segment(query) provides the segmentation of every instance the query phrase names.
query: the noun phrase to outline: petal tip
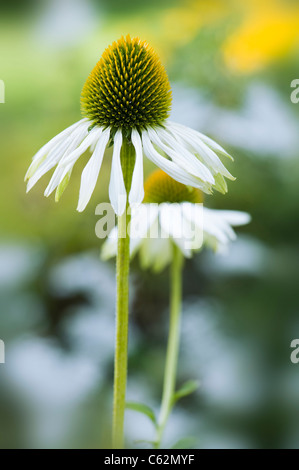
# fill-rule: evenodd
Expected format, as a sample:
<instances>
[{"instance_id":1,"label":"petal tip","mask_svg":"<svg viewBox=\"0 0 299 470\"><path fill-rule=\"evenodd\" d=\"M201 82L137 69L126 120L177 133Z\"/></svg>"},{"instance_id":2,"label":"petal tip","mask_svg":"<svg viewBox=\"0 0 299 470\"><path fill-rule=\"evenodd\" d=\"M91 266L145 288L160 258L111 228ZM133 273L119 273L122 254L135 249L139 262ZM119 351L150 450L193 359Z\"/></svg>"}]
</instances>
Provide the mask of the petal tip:
<instances>
[{"instance_id":1,"label":"petal tip","mask_svg":"<svg viewBox=\"0 0 299 470\"><path fill-rule=\"evenodd\" d=\"M78 203L76 210L80 213L83 212L86 207L87 204Z\"/></svg>"}]
</instances>

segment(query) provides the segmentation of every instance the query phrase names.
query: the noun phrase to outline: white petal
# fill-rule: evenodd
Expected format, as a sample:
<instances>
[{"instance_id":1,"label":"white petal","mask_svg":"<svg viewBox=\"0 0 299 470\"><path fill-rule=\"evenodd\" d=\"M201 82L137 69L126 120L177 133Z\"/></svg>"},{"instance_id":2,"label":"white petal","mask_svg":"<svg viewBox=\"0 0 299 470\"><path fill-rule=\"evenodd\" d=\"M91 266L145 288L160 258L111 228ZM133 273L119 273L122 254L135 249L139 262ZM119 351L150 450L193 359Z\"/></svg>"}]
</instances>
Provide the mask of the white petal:
<instances>
[{"instance_id":1,"label":"white petal","mask_svg":"<svg viewBox=\"0 0 299 470\"><path fill-rule=\"evenodd\" d=\"M215 189L216 189L223 194L227 193L228 189L226 181L223 176L219 173L218 172L215 176Z\"/></svg>"},{"instance_id":2,"label":"white petal","mask_svg":"<svg viewBox=\"0 0 299 470\"><path fill-rule=\"evenodd\" d=\"M32 160L32 161L25 175L24 180L25 182L29 180L33 177L37 170L47 157L47 155L45 154L41 154L38 159ZM30 189L27 184L27 193Z\"/></svg>"},{"instance_id":3,"label":"white petal","mask_svg":"<svg viewBox=\"0 0 299 470\"><path fill-rule=\"evenodd\" d=\"M95 127L89 132L87 136L77 148L72 152L66 156L59 162L59 166L61 167L72 166L83 153L96 142L97 142L101 135L103 131L104 130L98 127Z\"/></svg>"},{"instance_id":4,"label":"white petal","mask_svg":"<svg viewBox=\"0 0 299 470\"><path fill-rule=\"evenodd\" d=\"M153 268L153 270L157 272L162 270L171 260L172 256L172 241L169 237L165 238L161 238L160 233L161 230L159 218L159 206L155 204L155 217L153 218L146 237L142 239L142 240L139 246L140 264L143 269ZM152 203L146 206L154 206Z\"/></svg>"},{"instance_id":5,"label":"white petal","mask_svg":"<svg viewBox=\"0 0 299 470\"><path fill-rule=\"evenodd\" d=\"M141 267L144 269L152 268L156 272L160 272L171 262L172 258L172 241L170 238L164 239L160 238L156 239L147 238L143 240L139 250L139 255Z\"/></svg>"},{"instance_id":6,"label":"white petal","mask_svg":"<svg viewBox=\"0 0 299 470\"><path fill-rule=\"evenodd\" d=\"M229 158L233 161L234 160L233 158L225 149L212 139L205 135L199 132L197 132L203 141L212 149Z\"/></svg>"},{"instance_id":7,"label":"white petal","mask_svg":"<svg viewBox=\"0 0 299 470\"><path fill-rule=\"evenodd\" d=\"M110 129L108 128L103 131L96 146L95 150L89 161L85 167L82 173L79 200L77 208L78 212L82 212L85 208L90 199L95 187L98 177L107 143L108 143L110 135Z\"/></svg>"},{"instance_id":8,"label":"white petal","mask_svg":"<svg viewBox=\"0 0 299 470\"><path fill-rule=\"evenodd\" d=\"M186 202L181 203L183 215L183 233L185 240L185 247L194 250L198 250L202 247L203 241L203 204L197 204Z\"/></svg>"},{"instance_id":9,"label":"white petal","mask_svg":"<svg viewBox=\"0 0 299 470\"><path fill-rule=\"evenodd\" d=\"M72 168L65 176L63 180L61 181L57 187L55 195L55 202L58 202L60 199L67 186L69 183L72 171Z\"/></svg>"},{"instance_id":10,"label":"white petal","mask_svg":"<svg viewBox=\"0 0 299 470\"><path fill-rule=\"evenodd\" d=\"M129 202L132 206L132 204L141 204L143 200L144 196L143 173L143 156L141 139L139 134L137 130L133 129L131 136L132 142L135 148L136 157L134 170L133 173L130 193L129 194Z\"/></svg>"},{"instance_id":11,"label":"white petal","mask_svg":"<svg viewBox=\"0 0 299 470\"><path fill-rule=\"evenodd\" d=\"M131 227L130 250L130 256L133 257L144 241L146 239L152 234L156 232L158 233L153 227L158 221L158 204L144 204L140 206L132 209ZM107 239L104 243L102 249L102 258L107 259L116 255L117 249L118 231L116 226L111 231Z\"/></svg>"},{"instance_id":12,"label":"white petal","mask_svg":"<svg viewBox=\"0 0 299 470\"><path fill-rule=\"evenodd\" d=\"M202 136L204 135L192 129L182 125L175 123L169 123L168 128L173 134L175 137L177 133L185 143L190 145L203 160L215 173L220 173L230 179L235 179L226 168L221 161L217 154L203 141Z\"/></svg>"},{"instance_id":13,"label":"white petal","mask_svg":"<svg viewBox=\"0 0 299 470\"><path fill-rule=\"evenodd\" d=\"M235 226L239 226L244 225L250 222L251 221L251 217L248 213L240 211L219 210L216 211L216 215L217 214L221 215L230 225Z\"/></svg>"},{"instance_id":14,"label":"white petal","mask_svg":"<svg viewBox=\"0 0 299 470\"><path fill-rule=\"evenodd\" d=\"M234 240L237 236L231 227L226 221L226 220L218 213L222 211L215 211L212 209L203 208L203 221L204 231L206 234L214 236L221 243L227 243L231 240Z\"/></svg>"},{"instance_id":15,"label":"white petal","mask_svg":"<svg viewBox=\"0 0 299 470\"><path fill-rule=\"evenodd\" d=\"M172 244L170 239L160 239L155 242L159 242L159 246L158 243L156 247L157 255L155 259L154 258L153 269L155 272L159 272L163 270L167 265L171 263L173 255L173 249Z\"/></svg>"},{"instance_id":16,"label":"white petal","mask_svg":"<svg viewBox=\"0 0 299 470\"><path fill-rule=\"evenodd\" d=\"M44 192L44 196L48 197L58 186L64 179L67 174L71 171L73 166L68 167L66 168L58 166L55 170L51 178L49 183Z\"/></svg>"},{"instance_id":17,"label":"white petal","mask_svg":"<svg viewBox=\"0 0 299 470\"><path fill-rule=\"evenodd\" d=\"M81 142L86 136L88 132L88 123L85 122L75 129L69 136L59 143L54 147L40 164L35 172L28 182L27 189L27 193L44 174L50 170L66 155L72 152Z\"/></svg>"},{"instance_id":18,"label":"white petal","mask_svg":"<svg viewBox=\"0 0 299 470\"><path fill-rule=\"evenodd\" d=\"M158 218L159 210L159 204L143 204L137 207L134 205L131 211L132 214L130 228L130 236L132 241L141 239L147 237L159 237L159 232L155 233L152 229L153 225ZM135 244L130 250L134 249Z\"/></svg>"},{"instance_id":19,"label":"white petal","mask_svg":"<svg viewBox=\"0 0 299 470\"><path fill-rule=\"evenodd\" d=\"M120 156L121 149L122 143L122 131L118 130L114 137L114 143L112 160L110 181L109 188L109 196L111 204L114 210L117 215L122 215L126 207L126 200L127 196L124 182Z\"/></svg>"},{"instance_id":20,"label":"white petal","mask_svg":"<svg viewBox=\"0 0 299 470\"><path fill-rule=\"evenodd\" d=\"M177 245L186 258L191 256L191 250L186 244L191 241L184 238L184 229L183 225L184 221L183 213L181 204L175 203L170 204L164 203L160 204L159 211L160 212L159 217L161 228L165 237L168 235L172 238L173 242Z\"/></svg>"},{"instance_id":21,"label":"white petal","mask_svg":"<svg viewBox=\"0 0 299 470\"><path fill-rule=\"evenodd\" d=\"M214 182L214 178L209 169L192 154L177 141L173 138L174 137L162 128L153 130L149 128L148 130L151 140L162 150L171 157L174 162L186 169L195 176L211 184L215 183ZM160 138L161 137L168 145L165 145Z\"/></svg>"},{"instance_id":22,"label":"white petal","mask_svg":"<svg viewBox=\"0 0 299 470\"><path fill-rule=\"evenodd\" d=\"M25 176L25 181L30 178L38 167L40 163L44 160L45 156L61 142L65 140L66 137L70 135L73 131L79 127L84 123L88 122L87 119L83 119L70 126L60 133L53 138L40 149L34 156L31 164Z\"/></svg>"},{"instance_id":23,"label":"white petal","mask_svg":"<svg viewBox=\"0 0 299 470\"><path fill-rule=\"evenodd\" d=\"M228 237L225 233L218 225L213 223L214 222L209 219L207 220L206 216L204 216L204 238L205 240L211 236L215 238L217 242L224 244L228 243L230 241L230 237Z\"/></svg>"},{"instance_id":24,"label":"white petal","mask_svg":"<svg viewBox=\"0 0 299 470\"><path fill-rule=\"evenodd\" d=\"M205 232L204 242L205 246L213 251L213 252L218 253L222 253L225 251L227 251L228 243L229 242L222 243L215 237L206 233Z\"/></svg>"},{"instance_id":25,"label":"white petal","mask_svg":"<svg viewBox=\"0 0 299 470\"><path fill-rule=\"evenodd\" d=\"M142 133L142 138L143 148L146 155L150 160L164 171L170 176L177 181L183 184L190 185L199 188L208 193L211 193L211 189L210 185L205 184L200 180L189 174L175 163L171 161L164 157L156 151L151 142L146 129Z\"/></svg>"},{"instance_id":26,"label":"white petal","mask_svg":"<svg viewBox=\"0 0 299 470\"><path fill-rule=\"evenodd\" d=\"M78 147L80 139L76 140L72 146L75 147L74 150L68 151L63 156L53 174L48 186L43 194L48 197L56 188L66 175L68 173L71 171L74 165L80 156L91 146L94 141L97 141L103 130L98 128L91 130L88 134Z\"/></svg>"},{"instance_id":27,"label":"white petal","mask_svg":"<svg viewBox=\"0 0 299 470\"><path fill-rule=\"evenodd\" d=\"M210 148L228 157L233 161L233 157L227 152L226 152L224 148L217 143L212 139L205 135L195 130L181 124L175 122L169 121L168 122L171 126L175 126L179 127L183 130L186 130L190 131L201 138L201 140L207 144Z\"/></svg>"}]
</instances>

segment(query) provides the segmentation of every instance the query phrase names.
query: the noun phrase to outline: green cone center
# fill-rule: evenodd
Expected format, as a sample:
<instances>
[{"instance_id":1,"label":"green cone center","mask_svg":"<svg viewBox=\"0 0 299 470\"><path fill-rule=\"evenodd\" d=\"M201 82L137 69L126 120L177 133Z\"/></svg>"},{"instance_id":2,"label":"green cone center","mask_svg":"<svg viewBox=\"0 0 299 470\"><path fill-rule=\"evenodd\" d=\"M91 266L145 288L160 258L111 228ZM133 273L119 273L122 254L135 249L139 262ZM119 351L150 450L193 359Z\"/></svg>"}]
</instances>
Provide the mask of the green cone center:
<instances>
[{"instance_id":1,"label":"green cone center","mask_svg":"<svg viewBox=\"0 0 299 470\"><path fill-rule=\"evenodd\" d=\"M149 126L161 125L169 115L171 103L171 93L169 81L166 72L157 55L149 45L138 38L132 39L128 36L114 43L105 50L100 60L90 74L83 88L81 98L81 107L83 116L91 120L93 124L106 127L128 129L136 128L141 131Z\"/></svg>"}]
</instances>

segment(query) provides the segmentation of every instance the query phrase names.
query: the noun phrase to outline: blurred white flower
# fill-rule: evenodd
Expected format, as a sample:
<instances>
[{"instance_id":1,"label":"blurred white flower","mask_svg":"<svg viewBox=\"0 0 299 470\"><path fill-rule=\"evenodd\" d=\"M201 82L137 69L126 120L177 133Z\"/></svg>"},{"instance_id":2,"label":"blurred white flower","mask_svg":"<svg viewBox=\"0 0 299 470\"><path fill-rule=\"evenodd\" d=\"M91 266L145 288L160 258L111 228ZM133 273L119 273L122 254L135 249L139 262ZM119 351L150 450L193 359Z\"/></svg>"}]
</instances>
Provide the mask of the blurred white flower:
<instances>
[{"instance_id":1,"label":"blurred white flower","mask_svg":"<svg viewBox=\"0 0 299 470\"><path fill-rule=\"evenodd\" d=\"M131 229L131 257L139 252L142 268L151 267L158 272L172 261L172 243L176 244L182 252L185 257L189 258L204 245L217 252L225 252L230 242L236 239L236 235L232 227L246 224L250 222L250 215L244 212L209 209L204 207L198 202L201 196L199 191L193 188L189 188L173 180L159 169L150 176L145 186L146 190L145 200L148 202L132 210ZM114 227L110 233L102 248L102 259L108 259L116 255L118 234L117 227Z\"/></svg>"}]
</instances>

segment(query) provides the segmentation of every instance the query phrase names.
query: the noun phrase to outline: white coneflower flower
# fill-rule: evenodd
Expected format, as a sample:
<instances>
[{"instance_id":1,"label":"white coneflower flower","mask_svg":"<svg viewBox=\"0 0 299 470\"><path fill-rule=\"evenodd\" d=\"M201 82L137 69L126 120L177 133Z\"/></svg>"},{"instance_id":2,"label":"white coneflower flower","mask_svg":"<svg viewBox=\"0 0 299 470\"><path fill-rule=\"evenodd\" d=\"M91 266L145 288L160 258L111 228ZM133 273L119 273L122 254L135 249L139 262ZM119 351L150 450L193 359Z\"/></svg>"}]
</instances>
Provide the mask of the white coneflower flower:
<instances>
[{"instance_id":1,"label":"white coneflower flower","mask_svg":"<svg viewBox=\"0 0 299 470\"><path fill-rule=\"evenodd\" d=\"M236 235L232 227L247 224L251 219L250 215L246 212L209 209L202 206L202 192L196 188L191 188L179 183L171 178L160 169L151 174L145 184L145 195L144 204L132 212L131 227L138 227L138 235L131 238L131 257L139 252L142 268L150 267L159 271L171 262L173 253L173 242L180 249L185 257L189 258L204 245L219 253L225 251L229 243L235 239ZM116 255L117 241L117 227L115 227L103 245L102 252L103 260ZM192 238L191 230L196 230L203 236L199 247L198 245L198 237Z\"/></svg>"},{"instance_id":2,"label":"white coneflower flower","mask_svg":"<svg viewBox=\"0 0 299 470\"><path fill-rule=\"evenodd\" d=\"M198 188L210 194L213 188L225 193L227 189L224 177L234 179L224 166L217 154L229 156L222 147L209 138L185 126L168 121L171 102L171 90L166 72L155 52L146 42L127 36L114 43L105 50L102 57L90 74L83 88L81 100L83 119L74 124L55 137L43 147L35 155L25 178L28 182L28 192L46 172L56 167L45 193L47 197L56 189L55 199L58 200L68 183L75 163L87 149L91 149L92 155L82 173L77 211L83 211L90 199L95 188L106 147L113 145L113 151L109 193L111 203L116 213L120 215L124 212L128 191L130 204L138 204L142 202L144 194L143 183L143 154L178 182ZM130 188L125 184L123 174L122 147L124 138L131 143L134 169Z\"/></svg>"}]
</instances>

